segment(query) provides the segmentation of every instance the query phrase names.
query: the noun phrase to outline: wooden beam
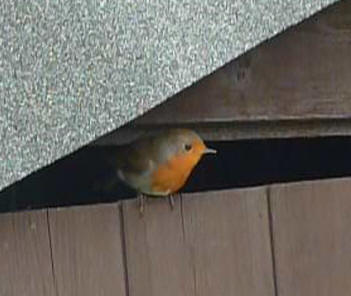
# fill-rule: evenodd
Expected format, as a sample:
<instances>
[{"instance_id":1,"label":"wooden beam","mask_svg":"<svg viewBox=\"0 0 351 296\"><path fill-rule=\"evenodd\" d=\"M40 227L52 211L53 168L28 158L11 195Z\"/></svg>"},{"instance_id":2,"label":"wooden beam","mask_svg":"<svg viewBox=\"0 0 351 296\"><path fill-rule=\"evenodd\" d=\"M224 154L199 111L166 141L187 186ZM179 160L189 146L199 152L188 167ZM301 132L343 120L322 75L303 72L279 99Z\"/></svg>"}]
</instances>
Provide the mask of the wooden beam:
<instances>
[{"instance_id":1,"label":"wooden beam","mask_svg":"<svg viewBox=\"0 0 351 296\"><path fill-rule=\"evenodd\" d=\"M157 125L145 124L137 126L128 126L121 128L110 134L100 138L89 145L118 145L127 143L141 136L154 133L166 128L188 128L193 129L201 135L204 140L211 141L225 141L247 139L263 139L303 137L338 136L351 136L351 119L327 119L319 120L292 120L270 121L259 121L216 123L192 124Z\"/></svg>"}]
</instances>

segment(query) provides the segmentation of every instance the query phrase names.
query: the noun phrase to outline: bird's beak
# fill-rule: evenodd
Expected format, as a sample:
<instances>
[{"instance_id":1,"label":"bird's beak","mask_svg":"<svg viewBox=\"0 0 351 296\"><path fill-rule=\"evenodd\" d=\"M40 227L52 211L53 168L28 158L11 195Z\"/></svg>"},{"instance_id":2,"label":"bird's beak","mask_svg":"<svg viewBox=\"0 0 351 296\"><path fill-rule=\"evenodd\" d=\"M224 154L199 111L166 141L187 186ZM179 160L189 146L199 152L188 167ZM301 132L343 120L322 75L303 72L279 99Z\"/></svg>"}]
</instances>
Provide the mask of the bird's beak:
<instances>
[{"instance_id":1,"label":"bird's beak","mask_svg":"<svg viewBox=\"0 0 351 296\"><path fill-rule=\"evenodd\" d=\"M208 148L206 147L203 153L206 154L215 154L218 152L214 149Z\"/></svg>"}]
</instances>

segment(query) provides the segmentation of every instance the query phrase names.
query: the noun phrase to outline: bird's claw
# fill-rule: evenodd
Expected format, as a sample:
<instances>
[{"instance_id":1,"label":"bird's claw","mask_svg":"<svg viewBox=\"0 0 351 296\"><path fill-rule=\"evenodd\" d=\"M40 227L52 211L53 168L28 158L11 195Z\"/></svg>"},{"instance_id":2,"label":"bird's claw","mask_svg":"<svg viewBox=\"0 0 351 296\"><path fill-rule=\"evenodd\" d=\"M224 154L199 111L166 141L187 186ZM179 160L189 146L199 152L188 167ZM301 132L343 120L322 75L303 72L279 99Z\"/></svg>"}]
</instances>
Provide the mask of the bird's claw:
<instances>
[{"instance_id":1,"label":"bird's claw","mask_svg":"<svg viewBox=\"0 0 351 296\"><path fill-rule=\"evenodd\" d=\"M175 209L174 208L175 203L174 200L174 196L173 195L169 195L168 197L171 210Z\"/></svg>"},{"instance_id":2,"label":"bird's claw","mask_svg":"<svg viewBox=\"0 0 351 296\"><path fill-rule=\"evenodd\" d=\"M141 193L138 197L139 203L139 211L141 216L143 216L145 208L146 202L146 196L142 194ZM174 210L175 205L174 196L175 195L169 195L168 198L171 210Z\"/></svg>"},{"instance_id":3,"label":"bird's claw","mask_svg":"<svg viewBox=\"0 0 351 296\"><path fill-rule=\"evenodd\" d=\"M140 194L138 198L139 200L139 211L141 216L143 216L144 212L145 204L145 199L146 197L142 194Z\"/></svg>"}]
</instances>

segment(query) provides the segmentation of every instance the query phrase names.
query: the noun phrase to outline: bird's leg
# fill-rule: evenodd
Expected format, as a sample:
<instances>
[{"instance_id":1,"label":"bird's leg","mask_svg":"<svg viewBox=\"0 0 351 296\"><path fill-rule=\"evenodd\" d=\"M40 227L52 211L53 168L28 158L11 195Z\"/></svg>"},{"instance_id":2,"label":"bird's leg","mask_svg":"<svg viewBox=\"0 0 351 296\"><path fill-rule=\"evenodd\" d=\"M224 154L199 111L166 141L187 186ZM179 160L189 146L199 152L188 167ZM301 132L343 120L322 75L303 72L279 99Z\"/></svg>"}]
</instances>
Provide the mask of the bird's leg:
<instances>
[{"instance_id":1,"label":"bird's leg","mask_svg":"<svg viewBox=\"0 0 351 296\"><path fill-rule=\"evenodd\" d=\"M173 194L171 194L168 196L169 202L171 209L172 211L174 209L175 201L174 203L174 198Z\"/></svg>"},{"instance_id":2,"label":"bird's leg","mask_svg":"<svg viewBox=\"0 0 351 296\"><path fill-rule=\"evenodd\" d=\"M139 211L141 215L143 215L146 201L146 196L143 194L139 194L138 198L139 200Z\"/></svg>"},{"instance_id":3,"label":"bird's leg","mask_svg":"<svg viewBox=\"0 0 351 296\"><path fill-rule=\"evenodd\" d=\"M180 192L176 192L178 193L175 193L168 195L169 203L172 211L174 209L175 203L174 198L181 197L181 193Z\"/></svg>"}]
</instances>

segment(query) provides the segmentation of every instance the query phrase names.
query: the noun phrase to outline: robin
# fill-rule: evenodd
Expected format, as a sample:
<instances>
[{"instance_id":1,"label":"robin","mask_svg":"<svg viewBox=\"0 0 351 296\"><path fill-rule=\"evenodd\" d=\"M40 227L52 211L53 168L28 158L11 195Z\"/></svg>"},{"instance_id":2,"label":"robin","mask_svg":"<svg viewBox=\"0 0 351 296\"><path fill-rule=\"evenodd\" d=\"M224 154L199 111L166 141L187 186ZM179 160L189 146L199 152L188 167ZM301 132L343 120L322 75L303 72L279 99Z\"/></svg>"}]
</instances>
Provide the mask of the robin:
<instances>
[{"instance_id":1,"label":"robin","mask_svg":"<svg viewBox=\"0 0 351 296\"><path fill-rule=\"evenodd\" d=\"M168 197L172 210L174 205L173 195L177 193L184 185L189 177L192 171L204 154L212 153L216 153L216 150L208 148L197 133L188 129L171 129L157 134L141 138L120 148L119 153L116 153L113 159L114 167L117 167L117 174L120 180L139 193L140 213L143 214L144 210L144 204L146 196L155 197Z\"/></svg>"}]
</instances>

